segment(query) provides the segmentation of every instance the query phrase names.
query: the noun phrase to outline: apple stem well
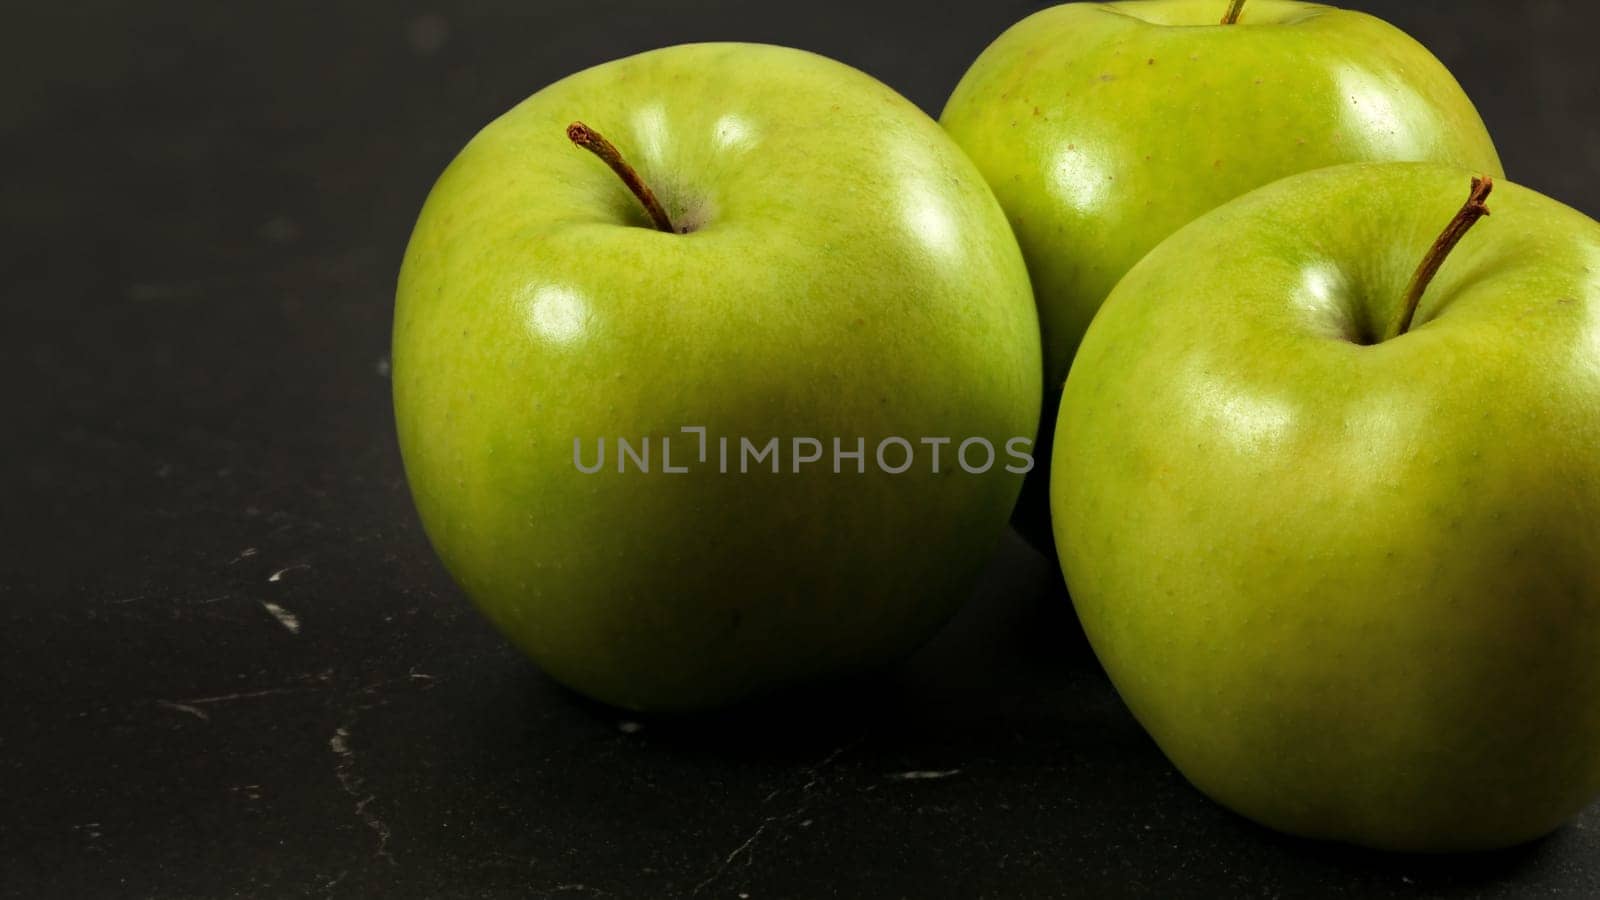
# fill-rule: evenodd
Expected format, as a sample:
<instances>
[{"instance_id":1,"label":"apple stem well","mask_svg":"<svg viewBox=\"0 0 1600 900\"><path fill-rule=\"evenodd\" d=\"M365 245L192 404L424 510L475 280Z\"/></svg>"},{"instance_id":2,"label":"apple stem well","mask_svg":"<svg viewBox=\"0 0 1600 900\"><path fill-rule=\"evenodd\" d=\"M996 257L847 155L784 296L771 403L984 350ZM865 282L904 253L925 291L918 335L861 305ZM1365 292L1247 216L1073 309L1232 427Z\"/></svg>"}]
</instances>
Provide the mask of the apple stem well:
<instances>
[{"instance_id":1,"label":"apple stem well","mask_svg":"<svg viewBox=\"0 0 1600 900\"><path fill-rule=\"evenodd\" d=\"M1469 198L1438 237L1416 270L1407 289L1393 333L1394 338L1403 335L1411 328L1414 316L1424 292L1445 260L1462 238L1479 219L1490 214L1486 201L1494 187L1491 176L1473 176Z\"/></svg>"},{"instance_id":2,"label":"apple stem well","mask_svg":"<svg viewBox=\"0 0 1600 900\"><path fill-rule=\"evenodd\" d=\"M676 230L667 214L652 190L646 185L632 166L628 164L616 147L599 133L581 122L574 122L566 128L567 137L577 146L589 151L604 161L638 199L657 229L663 232L677 234Z\"/></svg>"},{"instance_id":3,"label":"apple stem well","mask_svg":"<svg viewBox=\"0 0 1600 900\"><path fill-rule=\"evenodd\" d=\"M1221 25L1232 25L1237 23L1242 12L1246 0L1231 0L1230 4L1226 13L1221 21Z\"/></svg>"}]
</instances>

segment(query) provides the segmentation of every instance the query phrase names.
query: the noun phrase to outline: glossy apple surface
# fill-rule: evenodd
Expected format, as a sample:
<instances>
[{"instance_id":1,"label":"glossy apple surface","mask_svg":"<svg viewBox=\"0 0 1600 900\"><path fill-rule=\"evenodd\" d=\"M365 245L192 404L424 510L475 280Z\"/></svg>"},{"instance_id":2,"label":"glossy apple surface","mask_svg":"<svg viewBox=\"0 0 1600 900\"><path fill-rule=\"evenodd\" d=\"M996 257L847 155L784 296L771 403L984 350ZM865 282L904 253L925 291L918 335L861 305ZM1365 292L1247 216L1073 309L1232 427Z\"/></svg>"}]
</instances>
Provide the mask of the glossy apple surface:
<instances>
[{"instance_id":1,"label":"glossy apple surface","mask_svg":"<svg viewBox=\"0 0 1600 900\"><path fill-rule=\"evenodd\" d=\"M1341 163L1367 161L1435 161L1500 176L1500 162L1478 113L1449 72L1425 48L1389 24L1363 13L1289 0L1247 0L1238 24L1219 25L1229 5L1225 0L1143 0L1119 3L1074 3L1041 10L1004 32L974 63L948 100L940 121L984 173L1006 211L1027 259L1041 315L1050 410L1080 339L1105 296L1132 265L1174 230L1229 199L1288 175ZM1018 518L1024 531L1047 542L1042 468L1033 479Z\"/></svg>"},{"instance_id":2,"label":"glossy apple surface","mask_svg":"<svg viewBox=\"0 0 1600 900\"><path fill-rule=\"evenodd\" d=\"M1426 164L1342 166L1289 178L1225 205L1181 230L1141 261L1112 293L1079 349L1060 407L1052 489L1055 536L1071 594L1094 649L1132 711L1189 780L1227 806L1284 832L1394 849L1439 851L1504 847L1551 831L1600 792L1600 224L1554 201L1506 182L1495 185L1488 216L1467 233L1425 293L1411 331L1383 340L1418 261L1467 195L1469 172Z\"/></svg>"},{"instance_id":3,"label":"glossy apple surface","mask_svg":"<svg viewBox=\"0 0 1600 900\"><path fill-rule=\"evenodd\" d=\"M477 134L437 182L416 225L400 275L393 342L394 405L407 476L428 535L451 573L489 618L560 681L613 705L677 711L718 705L767 688L887 663L923 642L957 607L1004 526L1021 480L998 463L981 476L959 470L950 443L936 475L921 439L983 437L997 447L1037 427L1041 368L1038 330L1024 263L1001 210L980 175L938 125L888 88L849 67L800 51L759 45L702 44L650 52L583 71L540 91ZM606 165L569 142L564 130L579 119L613 141L686 233L653 231L637 200ZM782 471L719 472L717 438L782 441ZM866 445L865 474L848 458L837 475L830 456L791 472L791 439ZM877 469L872 448L891 435L917 445L918 463L900 475ZM617 438L651 442L653 470L617 472ZM585 475L574 463L575 439L588 466L601 439L610 444L603 470ZM699 464L699 437L682 428L706 428L709 459ZM663 472L662 439L670 444L675 475Z\"/></svg>"}]
</instances>

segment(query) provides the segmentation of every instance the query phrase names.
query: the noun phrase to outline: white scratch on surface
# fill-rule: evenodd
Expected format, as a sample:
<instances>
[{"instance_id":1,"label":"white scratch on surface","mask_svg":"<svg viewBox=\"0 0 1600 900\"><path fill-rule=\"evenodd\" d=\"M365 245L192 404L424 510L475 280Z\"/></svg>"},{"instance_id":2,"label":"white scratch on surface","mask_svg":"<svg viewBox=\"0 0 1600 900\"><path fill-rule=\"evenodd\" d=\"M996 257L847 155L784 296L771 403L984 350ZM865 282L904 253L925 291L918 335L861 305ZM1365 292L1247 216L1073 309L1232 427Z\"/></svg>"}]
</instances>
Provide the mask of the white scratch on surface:
<instances>
[{"instance_id":1,"label":"white scratch on surface","mask_svg":"<svg viewBox=\"0 0 1600 900\"><path fill-rule=\"evenodd\" d=\"M164 700L157 700L156 704L162 707L191 715L203 721L209 721L209 715L203 710L191 704Z\"/></svg>"},{"instance_id":2,"label":"white scratch on surface","mask_svg":"<svg viewBox=\"0 0 1600 900\"><path fill-rule=\"evenodd\" d=\"M306 569L310 569L310 566L306 564L296 564L279 569L271 574L268 578L268 582L276 583L281 581L284 575L292 571Z\"/></svg>"},{"instance_id":3,"label":"white scratch on surface","mask_svg":"<svg viewBox=\"0 0 1600 900\"><path fill-rule=\"evenodd\" d=\"M857 741L836 748L815 764L802 771L807 780L794 792L798 795L798 800L793 809L783 814L766 817L744 841L727 855L708 876L693 889L692 895L697 895L719 880L739 857L743 856L747 866L753 863L753 848L769 827L776 824L780 827L797 819L807 811L810 800L810 792L822 781L822 773L842 755L861 741ZM809 827L813 820L804 819L801 827ZM763 804L776 796L781 790L768 795Z\"/></svg>"},{"instance_id":4,"label":"white scratch on surface","mask_svg":"<svg viewBox=\"0 0 1600 900\"><path fill-rule=\"evenodd\" d=\"M330 682L332 675L332 670L325 670L319 673L300 676L300 685L268 688L181 700L182 704L196 707L217 704L223 704L235 701L255 698L320 690Z\"/></svg>"},{"instance_id":5,"label":"white scratch on surface","mask_svg":"<svg viewBox=\"0 0 1600 900\"><path fill-rule=\"evenodd\" d=\"M185 705L204 705L225 703L237 700L300 692L310 689L298 687L285 687L283 688L272 688L197 698L185 701Z\"/></svg>"},{"instance_id":6,"label":"white scratch on surface","mask_svg":"<svg viewBox=\"0 0 1600 900\"><path fill-rule=\"evenodd\" d=\"M896 773L888 776L894 780L907 781L936 780L945 779L960 774L962 770L957 769L949 770L919 770Z\"/></svg>"},{"instance_id":7,"label":"white scratch on surface","mask_svg":"<svg viewBox=\"0 0 1600 900\"><path fill-rule=\"evenodd\" d=\"M354 813L370 829L378 836L378 846L374 856L384 859L392 866L398 865L386 848L392 833L387 824L367 808L376 800L375 795L363 791L364 781L355 771L356 757L350 746L350 732L345 726L339 726L329 741L329 748L336 758L335 774L341 789L355 800Z\"/></svg>"},{"instance_id":8,"label":"white scratch on surface","mask_svg":"<svg viewBox=\"0 0 1600 900\"><path fill-rule=\"evenodd\" d=\"M269 601L262 601L261 606L292 634L298 634L300 630L300 623L297 616L276 603Z\"/></svg>"},{"instance_id":9,"label":"white scratch on surface","mask_svg":"<svg viewBox=\"0 0 1600 900\"><path fill-rule=\"evenodd\" d=\"M718 880L741 854L745 856L747 866L753 863L753 846L771 824L776 821L777 817L767 817L745 841L731 851L713 873L694 888L692 894L698 894Z\"/></svg>"},{"instance_id":10,"label":"white scratch on surface","mask_svg":"<svg viewBox=\"0 0 1600 900\"><path fill-rule=\"evenodd\" d=\"M748 854L747 862L753 861L753 853L750 853L750 849L754 843L761 835L772 820L770 818L763 822L747 840L728 855L725 860L725 864L731 864L739 855Z\"/></svg>"},{"instance_id":11,"label":"white scratch on surface","mask_svg":"<svg viewBox=\"0 0 1600 900\"><path fill-rule=\"evenodd\" d=\"M348 874L348 870L342 870L333 878L328 880L323 886L329 897L331 897L335 888L336 888L344 881Z\"/></svg>"}]
</instances>

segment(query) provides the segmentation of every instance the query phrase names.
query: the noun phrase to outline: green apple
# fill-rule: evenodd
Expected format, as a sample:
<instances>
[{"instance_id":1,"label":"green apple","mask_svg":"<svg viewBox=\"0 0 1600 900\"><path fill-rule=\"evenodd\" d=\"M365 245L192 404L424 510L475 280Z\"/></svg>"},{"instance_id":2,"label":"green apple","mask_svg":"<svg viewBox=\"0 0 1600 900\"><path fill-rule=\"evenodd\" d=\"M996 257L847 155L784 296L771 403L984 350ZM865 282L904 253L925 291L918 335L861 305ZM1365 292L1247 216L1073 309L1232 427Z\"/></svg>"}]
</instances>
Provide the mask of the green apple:
<instances>
[{"instance_id":1,"label":"green apple","mask_svg":"<svg viewBox=\"0 0 1600 900\"><path fill-rule=\"evenodd\" d=\"M1600 792L1600 225L1559 203L1509 183L1494 188L1490 215L1449 248L1473 217L1450 218L1468 191L1469 173L1431 164L1351 164L1288 178L1229 203L1181 229L1135 266L1110 295L1079 349L1061 401L1051 490L1055 535L1070 592L1090 642L1128 706L1182 772L1205 793L1246 816L1290 833L1391 849L1441 851L1509 846L1551 831ZM1404 327L1408 297L1420 298L1413 325Z\"/></svg>"},{"instance_id":2,"label":"green apple","mask_svg":"<svg viewBox=\"0 0 1600 900\"><path fill-rule=\"evenodd\" d=\"M645 710L703 709L781 685L887 664L928 638L962 601L1005 524L1026 466L1008 445L1037 428L1042 368L1037 321L1024 263L1002 212L982 177L936 123L886 86L842 64L796 50L761 45L709 44L669 48L599 65L543 89L488 126L465 147L435 185L415 227L400 274L393 341L394 408L407 476L426 532L449 570L489 619L560 681L603 702Z\"/></svg>"},{"instance_id":3,"label":"green apple","mask_svg":"<svg viewBox=\"0 0 1600 900\"><path fill-rule=\"evenodd\" d=\"M1427 50L1399 30L1367 14L1288 0L1248 0L1235 24L1220 25L1231 4L1223 0L1143 0L1136 2L1067 4L1040 11L1007 30L973 64L949 99L940 120L992 184L1024 251L1039 306L1045 350L1046 408L1051 408L1076 348L1103 299L1131 265L1177 228L1219 204L1282 177L1339 163L1366 161L1435 161L1500 176L1500 162L1478 114L1452 76ZM1043 517L1045 469L1040 467L1023 501L1018 524L1036 540L1049 541Z\"/></svg>"}]
</instances>

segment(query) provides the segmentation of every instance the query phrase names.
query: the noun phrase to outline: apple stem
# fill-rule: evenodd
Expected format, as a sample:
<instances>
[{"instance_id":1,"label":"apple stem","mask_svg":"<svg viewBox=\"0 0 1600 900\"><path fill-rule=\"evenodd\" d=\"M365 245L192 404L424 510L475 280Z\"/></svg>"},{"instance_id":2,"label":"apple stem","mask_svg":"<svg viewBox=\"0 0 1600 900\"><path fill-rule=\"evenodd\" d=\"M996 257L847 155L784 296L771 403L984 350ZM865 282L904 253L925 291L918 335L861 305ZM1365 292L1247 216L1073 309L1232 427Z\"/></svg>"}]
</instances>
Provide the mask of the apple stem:
<instances>
[{"instance_id":1,"label":"apple stem","mask_svg":"<svg viewBox=\"0 0 1600 900\"><path fill-rule=\"evenodd\" d=\"M1226 13L1221 22L1222 25L1232 25L1237 23L1246 0L1231 0L1230 5Z\"/></svg>"},{"instance_id":2,"label":"apple stem","mask_svg":"<svg viewBox=\"0 0 1600 900\"><path fill-rule=\"evenodd\" d=\"M1463 206L1438 237L1414 273L1403 302L1393 333L1394 338L1407 333L1424 292L1447 257L1466 233L1479 219L1491 213L1485 203L1493 188L1493 179L1486 175L1472 177L1470 196Z\"/></svg>"},{"instance_id":3,"label":"apple stem","mask_svg":"<svg viewBox=\"0 0 1600 900\"><path fill-rule=\"evenodd\" d=\"M638 199L657 229L667 233L677 233L670 219L651 189L642 180L635 169L628 164L615 146L600 134L581 122L574 122L566 128L567 137L576 145L589 151L604 161Z\"/></svg>"}]
</instances>

